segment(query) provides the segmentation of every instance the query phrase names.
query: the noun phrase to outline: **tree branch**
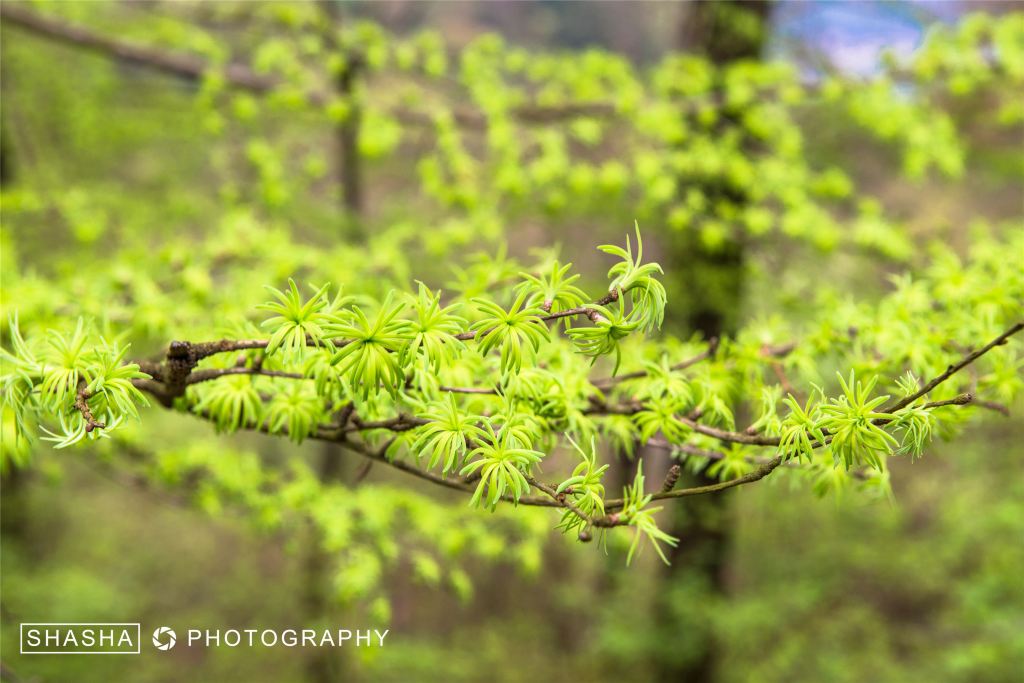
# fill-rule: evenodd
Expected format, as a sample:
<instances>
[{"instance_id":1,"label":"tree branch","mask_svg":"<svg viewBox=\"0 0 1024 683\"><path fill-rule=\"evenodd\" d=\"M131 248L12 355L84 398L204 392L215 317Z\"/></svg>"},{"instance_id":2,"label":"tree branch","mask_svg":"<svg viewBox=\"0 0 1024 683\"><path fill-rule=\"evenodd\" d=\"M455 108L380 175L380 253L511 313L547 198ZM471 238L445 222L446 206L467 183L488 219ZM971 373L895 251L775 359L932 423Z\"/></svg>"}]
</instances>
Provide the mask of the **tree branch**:
<instances>
[{"instance_id":1,"label":"tree branch","mask_svg":"<svg viewBox=\"0 0 1024 683\"><path fill-rule=\"evenodd\" d=\"M688 359L679 362L671 366L670 370L675 371L679 371L692 366L706 359L713 358L717 351L720 341L718 337L712 337L707 344L707 348L702 352ZM640 370L619 375L595 380L591 383L596 387L600 389L606 389L629 380L642 378L648 375L648 371Z\"/></svg>"},{"instance_id":2,"label":"tree branch","mask_svg":"<svg viewBox=\"0 0 1024 683\"><path fill-rule=\"evenodd\" d=\"M387 442L381 449L372 450L364 443L345 440L337 440L342 447L378 462L384 463L393 468L444 487L470 494L475 491L476 486L460 480L450 479L426 470L421 469L403 461L388 459L384 454L390 442ZM533 496L522 496L517 503L521 505L547 507L566 507L557 501L547 497ZM515 499L507 495L503 495L501 501L516 503Z\"/></svg>"},{"instance_id":3,"label":"tree branch","mask_svg":"<svg viewBox=\"0 0 1024 683\"><path fill-rule=\"evenodd\" d=\"M783 461L784 456L780 454L765 463L758 466L754 471L735 479L704 486L666 491L659 491L651 494L653 500L660 500L712 493L758 481L772 473ZM625 502L622 498L605 501L605 510L621 509ZM596 520L594 524L601 527L600 520Z\"/></svg>"},{"instance_id":4,"label":"tree branch","mask_svg":"<svg viewBox=\"0 0 1024 683\"><path fill-rule=\"evenodd\" d=\"M494 389L478 387L452 387L442 385L438 387L440 391L451 393L490 395L497 395L498 392Z\"/></svg>"},{"instance_id":5,"label":"tree branch","mask_svg":"<svg viewBox=\"0 0 1024 683\"><path fill-rule=\"evenodd\" d=\"M349 441L347 435L352 432L373 429L386 429L396 432L406 431L427 423L425 419L401 414L393 418L377 421L361 421L347 405L345 418L340 425L320 427L310 438L335 442L350 450L417 477L448 488L473 493L476 485L463 480L452 480L402 461L386 458L385 453L393 439L377 450L372 450L365 443ZM705 486L673 490L664 483L660 490L651 494L653 500L658 500L713 493L755 482L769 475L785 461L785 454L777 454L769 460L759 463L754 471L735 479ZM589 526L604 528L627 524L626 520L614 513L598 518L589 517L575 506L565 495L557 494L553 488L534 479L529 479L530 485L545 493L547 497L523 496L517 501L506 494L500 500L530 506L554 507L570 510L586 521ZM1018 323L980 349L969 354L925 385L922 390L896 403L888 412L901 409L927 393L995 347L1005 344L1010 336L1024 329L1024 323ZM680 420L697 432L722 441L759 446L778 446L780 438L722 430L697 423L694 416L678 416ZM966 405L974 400L974 394L966 393L951 399L926 403L922 407L928 410L951 405ZM684 444L669 446L703 457L720 458L720 454ZM621 509L626 502L622 499L605 500L605 511ZM266 433L273 433L264 422L248 428ZM88 397L80 386L76 409ZM193 411L198 416L212 422L212 417L207 411ZM813 448L825 447L831 440L830 436L823 442L814 442ZM90 421L91 413L83 412L83 417ZM877 423L888 423L890 419L879 419ZM276 431L277 435L286 435L287 431ZM635 412L634 406L622 409ZM652 445L662 445L652 440Z\"/></svg>"},{"instance_id":6,"label":"tree branch","mask_svg":"<svg viewBox=\"0 0 1024 683\"><path fill-rule=\"evenodd\" d=\"M527 477L528 483L546 494L561 507L563 507L571 511L589 525L594 525L594 519L590 516L578 508L569 498L567 492L558 493L556 489L531 477Z\"/></svg>"},{"instance_id":7,"label":"tree branch","mask_svg":"<svg viewBox=\"0 0 1024 683\"><path fill-rule=\"evenodd\" d=\"M196 80L213 68L201 57L192 54L155 48L103 35L86 27L67 22L24 8L20 3L0 2L0 12L5 22L28 31L40 37L78 47L100 55L116 58L178 77ZM526 124L542 125L584 117L610 118L618 114L618 108L611 102L579 102L557 106L523 105L512 107L510 112L519 121ZM277 78L257 73L245 64L233 63L223 66L223 76L230 86L263 95L282 84ZM485 129L488 121L486 113L461 106L452 112L455 121L464 128ZM403 123L432 129L436 123L431 115L410 109L398 109L390 113ZM307 90L305 99L312 105L321 106L330 101L329 93L317 90Z\"/></svg>"},{"instance_id":8,"label":"tree branch","mask_svg":"<svg viewBox=\"0 0 1024 683\"><path fill-rule=\"evenodd\" d=\"M192 54L162 50L103 35L85 27L66 22L26 9L22 3L4 2L0 4L0 13L5 23L15 25L41 37L62 42L105 56L109 56L172 75L194 80L203 76L210 68L204 59ZM276 79L258 74L246 66L237 64L229 64L224 67L225 78L233 86L259 93L267 92L277 85Z\"/></svg>"},{"instance_id":9,"label":"tree branch","mask_svg":"<svg viewBox=\"0 0 1024 683\"><path fill-rule=\"evenodd\" d=\"M704 425L686 416L676 416L678 420L696 432L726 442L763 446L777 446L781 441L779 437L775 437L749 433L728 431Z\"/></svg>"},{"instance_id":10,"label":"tree branch","mask_svg":"<svg viewBox=\"0 0 1024 683\"><path fill-rule=\"evenodd\" d=\"M292 379L309 379L300 373L296 373L247 367L233 367L229 368L216 368L199 370L191 372L185 383L189 385L217 379L221 377L235 375L252 375L272 377Z\"/></svg>"},{"instance_id":11,"label":"tree branch","mask_svg":"<svg viewBox=\"0 0 1024 683\"><path fill-rule=\"evenodd\" d=\"M918 391L898 401L894 404L880 409L883 412L894 412L911 404L919 398L923 397L960 370L969 365L995 347L1006 344L1011 336L1024 329L1024 321L1020 321L1011 327L983 347L966 355L958 362L947 367L946 371L934 378Z\"/></svg>"},{"instance_id":12,"label":"tree branch","mask_svg":"<svg viewBox=\"0 0 1024 683\"><path fill-rule=\"evenodd\" d=\"M74 403L74 406L81 414L85 423L85 432L89 433L96 429L105 429L106 425L96 420L87 402L92 394L88 391L86 382L83 380L79 380Z\"/></svg>"},{"instance_id":13,"label":"tree branch","mask_svg":"<svg viewBox=\"0 0 1024 683\"><path fill-rule=\"evenodd\" d=\"M269 344L269 340L239 340L223 339L209 342L194 342L175 340L170 343L163 363L143 362L139 364L154 380L135 380L135 386L154 394L163 405L168 405L176 398L184 395L187 386L229 375L248 374L297 379L302 379L300 374L277 371L265 371L259 368L210 369L194 371L201 360L217 354L248 350L265 349ZM581 316L591 317L598 312L590 306L581 306L540 317L546 322L568 317ZM446 388L454 393L497 393L489 389L467 388ZM618 292L609 292L594 304L605 305L618 298ZM479 335L471 330L453 335L456 340L471 340ZM340 348L350 344L352 340L339 338L330 341L334 348ZM307 337L306 346L317 346L316 340ZM163 390L157 389L153 382L162 382ZM484 330L479 336L485 336L491 330Z\"/></svg>"}]
</instances>

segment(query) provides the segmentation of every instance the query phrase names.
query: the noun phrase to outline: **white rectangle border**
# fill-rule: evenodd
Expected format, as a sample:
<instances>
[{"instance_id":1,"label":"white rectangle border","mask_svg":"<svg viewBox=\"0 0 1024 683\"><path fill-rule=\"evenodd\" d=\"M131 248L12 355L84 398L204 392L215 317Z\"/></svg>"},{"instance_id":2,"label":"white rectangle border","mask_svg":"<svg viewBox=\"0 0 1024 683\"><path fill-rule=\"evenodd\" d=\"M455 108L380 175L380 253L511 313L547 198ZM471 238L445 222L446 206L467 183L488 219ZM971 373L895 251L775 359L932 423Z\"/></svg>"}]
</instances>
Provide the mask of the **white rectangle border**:
<instances>
[{"instance_id":1,"label":"white rectangle border","mask_svg":"<svg viewBox=\"0 0 1024 683\"><path fill-rule=\"evenodd\" d=\"M141 654L141 624L132 622L27 622L19 624L19 654L26 655L46 654L67 655L130 655ZM24 651L24 628L27 626L129 626L134 626L136 630L136 651L120 651L112 652L108 651L98 652L58 651Z\"/></svg>"}]
</instances>

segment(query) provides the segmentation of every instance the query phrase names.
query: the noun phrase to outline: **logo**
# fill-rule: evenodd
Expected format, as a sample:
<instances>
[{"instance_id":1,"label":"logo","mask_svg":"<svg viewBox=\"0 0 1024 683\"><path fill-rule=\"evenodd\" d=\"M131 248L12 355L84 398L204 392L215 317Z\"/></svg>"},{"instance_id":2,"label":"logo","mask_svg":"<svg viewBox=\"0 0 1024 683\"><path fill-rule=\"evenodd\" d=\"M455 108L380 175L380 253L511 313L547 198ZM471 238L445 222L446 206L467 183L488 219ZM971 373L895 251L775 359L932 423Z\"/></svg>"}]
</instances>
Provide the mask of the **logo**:
<instances>
[{"instance_id":1,"label":"logo","mask_svg":"<svg viewBox=\"0 0 1024 683\"><path fill-rule=\"evenodd\" d=\"M176 632L169 627L163 626L158 628L153 632L152 639L153 644L158 650L165 651L169 650L175 646L176 642Z\"/></svg>"},{"instance_id":2,"label":"logo","mask_svg":"<svg viewBox=\"0 0 1024 683\"><path fill-rule=\"evenodd\" d=\"M51 623L20 623L20 654L140 654L140 623Z\"/></svg>"},{"instance_id":3,"label":"logo","mask_svg":"<svg viewBox=\"0 0 1024 683\"><path fill-rule=\"evenodd\" d=\"M188 628L183 631L182 648L258 647L269 648L345 648L383 647L390 630L339 628L275 628L215 629ZM67 654L141 654L141 627L139 623L109 623L91 622L71 623L20 623L20 653L25 655L38 654L50 655ZM161 626L152 631L151 642L156 650L165 652L176 648L178 640L176 631L168 626Z\"/></svg>"}]
</instances>

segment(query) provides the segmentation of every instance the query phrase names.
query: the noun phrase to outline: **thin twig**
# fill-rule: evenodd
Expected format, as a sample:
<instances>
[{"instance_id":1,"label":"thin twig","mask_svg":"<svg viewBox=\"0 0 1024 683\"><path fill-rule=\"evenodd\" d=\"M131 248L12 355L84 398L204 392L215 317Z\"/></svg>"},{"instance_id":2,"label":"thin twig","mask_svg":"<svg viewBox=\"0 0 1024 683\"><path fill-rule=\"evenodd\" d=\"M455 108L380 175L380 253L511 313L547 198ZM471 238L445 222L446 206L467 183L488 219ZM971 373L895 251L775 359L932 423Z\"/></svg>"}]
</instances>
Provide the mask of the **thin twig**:
<instances>
[{"instance_id":1,"label":"thin twig","mask_svg":"<svg viewBox=\"0 0 1024 683\"><path fill-rule=\"evenodd\" d=\"M343 429L345 433L379 429L383 429L395 432L407 431L430 423L430 420L402 414L395 417L376 421L365 421L360 419L357 415L353 415L350 420L352 426Z\"/></svg>"},{"instance_id":2,"label":"thin twig","mask_svg":"<svg viewBox=\"0 0 1024 683\"><path fill-rule=\"evenodd\" d=\"M748 445L771 446L778 446L781 438L777 437L722 430L717 428L704 425L689 417L680 415L675 418L698 433L723 441Z\"/></svg>"},{"instance_id":3,"label":"thin twig","mask_svg":"<svg viewBox=\"0 0 1024 683\"><path fill-rule=\"evenodd\" d=\"M3 2L0 6L5 23L17 26L44 38L58 41L178 77L197 80L214 68L202 58L192 54L155 48L103 35L83 26L70 23L24 8L21 3ZM619 111L613 102L572 102L560 106L520 105L510 108L510 114L521 122L540 125L586 117L615 117ZM245 64L232 63L220 67L224 79L230 86L260 94L268 93L283 84L278 78L258 73ZM465 107L457 107L452 114L457 124L468 128L485 129L489 118L485 112ZM437 125L431 114L410 109L400 108L389 112L404 124L432 128ZM329 93L311 88L304 93L305 101L314 106L321 106L329 101ZM348 60L358 60L359 54L348 52Z\"/></svg>"},{"instance_id":4,"label":"thin twig","mask_svg":"<svg viewBox=\"0 0 1024 683\"><path fill-rule=\"evenodd\" d=\"M964 405L972 403L974 400L974 395L968 392L968 393L961 394L951 399L926 403L922 408L929 409L952 405Z\"/></svg>"},{"instance_id":5,"label":"thin twig","mask_svg":"<svg viewBox=\"0 0 1024 683\"><path fill-rule=\"evenodd\" d=\"M92 395L88 389L85 380L80 380L77 389L74 406L81 414L85 423L85 432L89 433L96 429L104 429L107 425L96 420L88 404L88 400Z\"/></svg>"},{"instance_id":6,"label":"thin twig","mask_svg":"<svg viewBox=\"0 0 1024 683\"><path fill-rule=\"evenodd\" d=\"M976 398L972 401L973 405L1000 413L1006 417L1011 417L1011 412L1009 407L1003 404L994 401L982 400Z\"/></svg>"},{"instance_id":7,"label":"thin twig","mask_svg":"<svg viewBox=\"0 0 1024 683\"><path fill-rule=\"evenodd\" d=\"M531 477L527 477L527 480L530 485L545 493L560 506L567 508L583 520L589 525L593 525L594 519L576 506L570 499L567 492L558 493L556 489Z\"/></svg>"},{"instance_id":8,"label":"thin twig","mask_svg":"<svg viewBox=\"0 0 1024 683\"><path fill-rule=\"evenodd\" d=\"M909 405L921 397L926 395L957 372L973 362L995 347L1006 344L1011 336L1024 329L1024 321L1020 321L1011 327L983 347L968 354L955 364L949 365L946 371L934 378L918 391L898 401L892 405L879 410L892 413Z\"/></svg>"},{"instance_id":9,"label":"thin twig","mask_svg":"<svg viewBox=\"0 0 1024 683\"><path fill-rule=\"evenodd\" d=\"M469 394L495 395L498 393L497 390L491 388L473 387L451 387L442 385L437 388L441 391L452 393Z\"/></svg>"},{"instance_id":10,"label":"thin twig","mask_svg":"<svg viewBox=\"0 0 1024 683\"><path fill-rule=\"evenodd\" d=\"M679 371L692 366L706 359L713 358L717 351L720 342L717 337L712 337L709 341L706 349L702 352L688 359L679 362L671 366L670 370L675 371ZM626 381L646 377L649 373L644 370L640 370L615 376L598 379L591 382L596 388L605 389Z\"/></svg>"},{"instance_id":11,"label":"thin twig","mask_svg":"<svg viewBox=\"0 0 1024 683\"><path fill-rule=\"evenodd\" d=\"M217 379L224 376L237 375L250 375L294 379L309 379L302 374L289 372L246 367L233 367L231 368L217 368L198 370L191 372L186 382L189 385Z\"/></svg>"},{"instance_id":12,"label":"thin twig","mask_svg":"<svg viewBox=\"0 0 1024 683\"><path fill-rule=\"evenodd\" d=\"M781 363L777 361L772 361L771 366L783 390L790 396L797 397L798 393L793 387L789 380Z\"/></svg>"}]
</instances>

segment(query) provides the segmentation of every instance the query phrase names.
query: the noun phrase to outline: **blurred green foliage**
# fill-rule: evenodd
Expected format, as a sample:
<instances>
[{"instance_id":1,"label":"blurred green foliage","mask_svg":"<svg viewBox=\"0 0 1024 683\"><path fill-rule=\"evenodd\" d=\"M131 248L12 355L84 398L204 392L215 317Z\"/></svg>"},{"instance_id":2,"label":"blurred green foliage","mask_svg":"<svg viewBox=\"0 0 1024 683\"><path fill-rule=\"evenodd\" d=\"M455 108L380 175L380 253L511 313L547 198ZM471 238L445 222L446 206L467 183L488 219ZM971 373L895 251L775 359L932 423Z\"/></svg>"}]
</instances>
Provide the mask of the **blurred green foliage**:
<instances>
[{"instance_id":1,"label":"blurred green foliage","mask_svg":"<svg viewBox=\"0 0 1024 683\"><path fill-rule=\"evenodd\" d=\"M228 432L263 422L301 441L323 416L316 396L361 384L370 418L390 415L412 358L423 359L413 383L434 399L439 376L459 387L515 368L502 387L523 396L549 432L570 431L583 448L554 451L546 476L582 477L572 494L578 505L603 510L604 487L589 442L594 433L632 453L640 435L705 449L722 446L675 419L682 408L702 407L706 423L731 429L753 421L773 435L803 423L781 400L783 383L824 385L806 409L808 424L858 419L833 376L882 377L885 394L906 395L904 370L926 379L1021 316L1020 159L1006 152L1021 140L1024 17L975 15L932 32L921 51L864 81L834 73L809 83L793 64L741 61L722 69L694 55L672 54L647 69L604 51L538 53L486 34L456 53L435 30L397 36L369 21L335 20L314 3L154 3L151 7L47 2L10 5L106 35L205 60L199 77L161 76L149 66L40 39L3 19L2 346L14 348L13 313L29 340L77 357L76 323L88 319L90 378L132 372L111 367L130 341L130 359L155 358L171 339L273 338L282 372L312 337L322 343L332 334L363 340L306 360L316 389L281 390L276 380L241 376L198 385L184 399ZM329 665L336 678L383 680L551 680L569 672L581 680L647 680L714 641L722 680L1014 681L1024 663L1020 480L1012 476L1022 437L1019 420L945 408L936 435L953 437L969 415L976 425L909 468L909 457L873 458L878 471L859 478L846 472L869 448L838 449L843 468L825 450L792 449L812 464L734 493L728 599L715 595L697 575L684 584L659 581L656 553L643 553L628 571L605 567L595 549L554 540L555 513L498 505L495 516L465 507L468 499L348 464L327 478L317 449L250 435L213 435L206 424L157 409L70 454L14 438L17 383L6 385L3 419L3 659L17 672L50 680L177 680L307 680L318 676L314 654L255 650L153 653L128 663L18 657L17 622L119 619L223 627L360 622L393 628L386 649L344 654ZM723 343L720 356L681 375L667 365L702 351L696 339L624 340L628 333L680 325L693 301L668 277L667 294L651 260L684 234L712 252L742 243L750 278L742 334ZM609 302L594 327L569 329L578 351L602 358L596 371L645 371L647 380L619 385L609 396L646 401L637 417L586 418L578 408L592 360L560 348L543 356L536 311L570 309L610 286L589 275L608 267L584 251L636 220L645 227L647 260L623 250L608 279L631 291L630 313ZM1020 344L989 355L968 380L935 393L940 400L969 388L1020 413ZM407 458L432 436L429 466L449 470L467 445L451 435L471 431L454 407L437 400L420 407L456 426L411 431L391 446ZM502 322L494 359L459 365L437 339L465 328L462 315L483 334ZM479 462L506 465L518 493L533 449L495 437ZM979 182L983 191L960 202L971 226L948 217L919 226L927 203ZM750 472L749 449L730 446L711 474L725 481ZM642 488L627 496L624 513L658 539ZM366 211L342 210L342 187L362 176ZM231 85L236 64L274 85L260 94ZM339 160L339 135L357 120L358 162ZM66 373L46 391L58 413L78 381ZM409 292L413 315L405 322L387 298L393 286ZM632 554L630 535L612 533L605 539L617 562ZM656 488L665 466L646 450L647 492ZM798 349L770 366L761 351L799 339ZM472 414L504 408L498 398L469 396ZM335 330L329 314L346 306L360 313ZM327 573L311 573L310 551L329 557ZM354 89L335 87L349 69L359 69ZM261 316L268 283L284 287ZM420 337L391 365L418 320ZM706 460L675 451L682 464L698 469ZM343 283L345 297L319 290L327 282ZM130 391L109 391L117 414ZM225 370L237 359L224 357L202 367ZM570 249L529 250L559 239ZM479 309L442 307L481 298ZM260 391L277 391L263 413ZM885 173L869 173L873 150ZM320 584L327 598L303 597Z\"/></svg>"}]
</instances>

